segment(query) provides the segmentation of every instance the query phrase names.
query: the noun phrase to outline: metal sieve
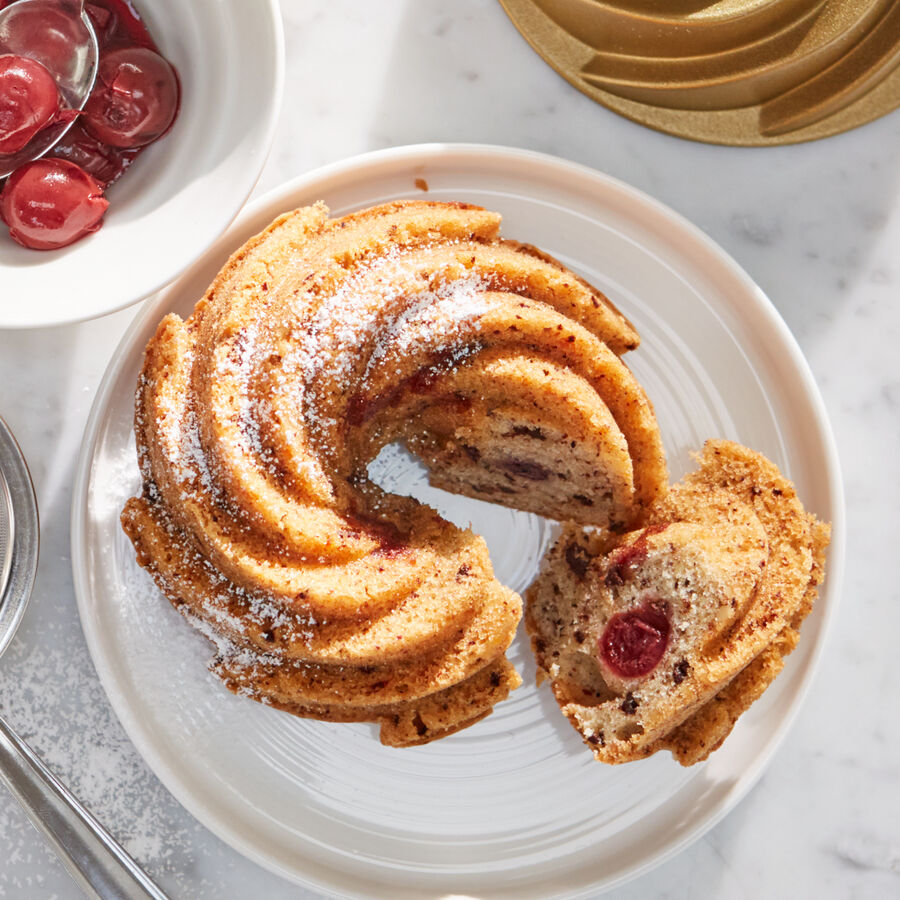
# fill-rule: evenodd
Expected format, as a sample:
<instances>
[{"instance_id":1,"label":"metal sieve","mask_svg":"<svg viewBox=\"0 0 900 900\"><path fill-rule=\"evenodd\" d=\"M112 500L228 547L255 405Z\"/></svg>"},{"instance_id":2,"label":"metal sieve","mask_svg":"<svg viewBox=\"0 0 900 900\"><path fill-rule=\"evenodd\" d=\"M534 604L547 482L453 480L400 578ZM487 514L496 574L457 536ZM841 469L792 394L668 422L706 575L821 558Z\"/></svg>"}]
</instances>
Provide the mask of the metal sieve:
<instances>
[{"instance_id":1,"label":"metal sieve","mask_svg":"<svg viewBox=\"0 0 900 900\"><path fill-rule=\"evenodd\" d=\"M39 531L37 506L31 480L22 454L4 421L0 418L0 655L5 650L12 638L26 608L36 573L38 557Z\"/></svg>"},{"instance_id":2,"label":"metal sieve","mask_svg":"<svg viewBox=\"0 0 900 900\"><path fill-rule=\"evenodd\" d=\"M163 893L103 827L53 775L31 750L0 716L0 780L21 803L32 822L56 851L76 882L91 900L167 900ZM39 535L37 503L25 460L5 422L0 418L0 656L11 641L29 600L37 570Z\"/></svg>"}]
</instances>

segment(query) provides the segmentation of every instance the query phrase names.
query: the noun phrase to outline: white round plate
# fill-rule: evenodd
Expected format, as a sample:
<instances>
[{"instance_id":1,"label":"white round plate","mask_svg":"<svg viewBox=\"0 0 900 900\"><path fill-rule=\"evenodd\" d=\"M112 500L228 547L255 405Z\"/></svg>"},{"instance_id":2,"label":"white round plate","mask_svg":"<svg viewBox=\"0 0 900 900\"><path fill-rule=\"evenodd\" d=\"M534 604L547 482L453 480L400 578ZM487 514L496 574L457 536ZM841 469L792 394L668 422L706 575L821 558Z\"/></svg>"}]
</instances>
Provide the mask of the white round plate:
<instances>
[{"instance_id":1,"label":"white round plate","mask_svg":"<svg viewBox=\"0 0 900 900\"><path fill-rule=\"evenodd\" d=\"M99 231L57 251L33 251L15 244L0 221L0 328L19 328L54 325L93 318L136 303L163 287L207 250L238 214L258 179L272 142L280 110L284 71L282 21L278 0L138 0L137 6L161 51L177 69L181 85L181 106L172 130L160 141L148 147L107 194L111 204Z\"/></svg>"},{"instance_id":2,"label":"white round plate","mask_svg":"<svg viewBox=\"0 0 900 900\"><path fill-rule=\"evenodd\" d=\"M253 204L206 255L144 310L120 345L96 398L79 463L73 513L73 559L81 620L100 678L131 739L166 786L200 821L242 853L295 881L333 896L390 898L475 897L490 900L588 896L636 875L686 846L714 824L752 785L783 736L812 676L837 599L844 537L840 480L833 443L820 399L800 351L770 302L743 272L700 231L652 199L597 172L549 157L505 148L431 145L375 153L333 165L292 181ZM165 312L187 315L228 254L282 211L322 198L338 214L397 197L425 197L477 203L503 213L503 234L539 245L601 287L636 324L644 343L627 358L656 406L674 478L690 467L690 454L709 436L736 439L767 454L792 477L806 506L835 524L825 589L784 672L706 764L683 770L666 754L618 768L597 764L555 706L547 687L534 688L534 663L521 633L511 654L526 683L483 722L432 745L408 750L384 749L371 725L336 725L300 720L230 694L205 670L211 647L170 608L137 564L118 523L119 510L140 485L131 434L132 398L144 345ZM489 542L498 577L519 591L532 579L552 528L536 517L429 490L419 467L391 448L374 463L385 485L429 498L456 521L470 520Z\"/></svg>"}]
</instances>

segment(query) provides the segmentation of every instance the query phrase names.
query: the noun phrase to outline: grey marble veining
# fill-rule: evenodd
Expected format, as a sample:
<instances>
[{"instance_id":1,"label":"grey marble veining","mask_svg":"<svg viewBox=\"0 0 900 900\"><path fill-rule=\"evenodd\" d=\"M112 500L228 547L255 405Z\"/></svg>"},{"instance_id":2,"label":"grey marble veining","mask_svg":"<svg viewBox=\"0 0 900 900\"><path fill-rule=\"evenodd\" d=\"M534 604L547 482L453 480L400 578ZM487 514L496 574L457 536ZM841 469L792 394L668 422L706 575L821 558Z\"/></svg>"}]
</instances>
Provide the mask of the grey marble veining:
<instances>
[{"instance_id":1,"label":"grey marble veining","mask_svg":"<svg viewBox=\"0 0 900 900\"><path fill-rule=\"evenodd\" d=\"M255 195L318 165L379 147L430 141L474 141L538 149L595 167L648 192L700 226L741 264L768 294L798 339L821 388L837 438L846 484L849 534L847 570L841 607L817 677L787 738L751 794L707 835L677 857L610 895L620 899L753 897L890 898L900 897L900 674L896 663L900 618L900 589L895 575L900 478L900 112L853 132L809 145L755 150L705 146L658 134L620 118L577 93L534 54L493 0L326 0L283 0L288 57L287 93L276 141ZM21 333L0 332L0 408L30 460L42 514L42 557L36 592L18 636L0 665L0 710L176 898L314 898L245 860L198 825L151 775L112 714L90 662L77 617L70 571L68 522L72 476L83 427L105 364L134 313L134 309L82 325ZM0 791L0 898L77 898L77 890L11 799Z\"/></svg>"}]
</instances>

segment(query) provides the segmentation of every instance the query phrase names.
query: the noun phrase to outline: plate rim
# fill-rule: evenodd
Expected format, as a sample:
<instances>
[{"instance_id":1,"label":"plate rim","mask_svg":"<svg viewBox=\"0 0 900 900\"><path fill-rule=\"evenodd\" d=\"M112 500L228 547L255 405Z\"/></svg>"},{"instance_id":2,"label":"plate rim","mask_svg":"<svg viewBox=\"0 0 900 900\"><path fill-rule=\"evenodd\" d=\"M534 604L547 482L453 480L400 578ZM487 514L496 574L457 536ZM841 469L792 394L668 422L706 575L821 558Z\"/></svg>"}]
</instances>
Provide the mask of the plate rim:
<instances>
[{"instance_id":1,"label":"plate rim","mask_svg":"<svg viewBox=\"0 0 900 900\"><path fill-rule=\"evenodd\" d=\"M830 599L823 612L818 639L788 709L760 747L752 766L743 772L721 801L682 835L610 879L599 878L589 885L572 886L552 897L580 898L610 890L645 874L683 851L721 821L752 790L790 729L815 679L838 608L842 589L846 538L845 501L837 447L825 405L805 356L774 304L743 268L707 234L675 210L641 190L596 169L549 154L500 145L471 143L423 143L370 151L327 164L277 185L246 206L220 237L138 312L115 348L97 390L86 424L76 465L70 521L72 570L80 623L94 667L115 714L138 753L171 795L203 826L243 856L290 881L332 897L363 898L389 895L348 890L336 884L342 873L331 867L335 880L328 882L288 868L261 852L235 828L207 813L175 772L144 741L135 718L105 662L96 634L88 627L91 587L88 575L87 544L90 474L99 435L116 381L132 343L150 319L159 318L181 280L189 277L213 252L228 252L229 235L267 208L280 203L285 209L286 199L335 176L391 164L422 164L453 156L470 168L480 161L520 161L560 175L566 174L608 187L675 224L699 244L744 285L780 341L802 381L802 389L819 432L819 442L826 465L827 496L831 506L832 536L825 587ZM347 874L344 880L359 883L359 876ZM445 897L440 889L422 896Z\"/></svg>"},{"instance_id":2,"label":"plate rim","mask_svg":"<svg viewBox=\"0 0 900 900\"><path fill-rule=\"evenodd\" d=\"M285 79L285 49L284 26L279 0L255 0L258 6L258 15L264 16L275 52L270 58L272 73L271 90L268 95L270 101L262 128L258 132L259 138L254 162L246 167L249 177L240 193L235 196L219 226L210 230L203 248L190 258L180 260L176 266L165 270L164 274L151 277L148 273L146 286L140 288L138 296L71 314L63 311L66 305L59 304L60 311L54 315L49 311L38 316L18 317L8 321L4 320L0 309L0 328L11 331L46 328L80 323L108 315L136 305L156 295L177 279L200 259L217 243L246 207L248 198L258 183L273 146L283 103Z\"/></svg>"}]
</instances>

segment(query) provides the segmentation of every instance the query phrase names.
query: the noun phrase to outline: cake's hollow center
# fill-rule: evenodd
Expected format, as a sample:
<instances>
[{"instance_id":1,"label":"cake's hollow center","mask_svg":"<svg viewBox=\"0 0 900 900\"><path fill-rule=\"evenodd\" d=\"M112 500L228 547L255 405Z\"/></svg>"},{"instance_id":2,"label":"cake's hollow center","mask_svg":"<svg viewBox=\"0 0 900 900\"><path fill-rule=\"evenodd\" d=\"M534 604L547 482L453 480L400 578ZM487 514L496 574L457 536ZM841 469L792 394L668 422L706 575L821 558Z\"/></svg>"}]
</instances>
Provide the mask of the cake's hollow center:
<instances>
[{"instance_id":1,"label":"cake's hollow center","mask_svg":"<svg viewBox=\"0 0 900 900\"><path fill-rule=\"evenodd\" d=\"M441 516L462 529L470 528L485 539L496 578L503 584L521 594L536 577L544 554L555 536L555 525L551 521L531 513L445 491L430 484L427 466L400 443L392 443L383 448L377 457L368 464L368 476L381 488L394 494L410 496L436 510Z\"/></svg>"}]
</instances>

